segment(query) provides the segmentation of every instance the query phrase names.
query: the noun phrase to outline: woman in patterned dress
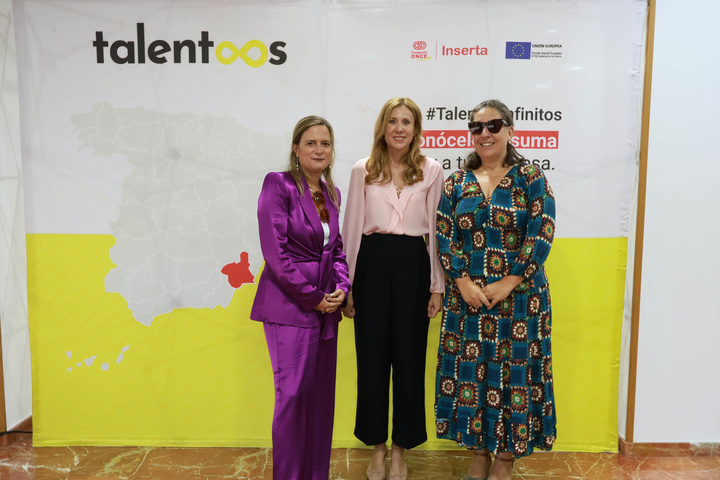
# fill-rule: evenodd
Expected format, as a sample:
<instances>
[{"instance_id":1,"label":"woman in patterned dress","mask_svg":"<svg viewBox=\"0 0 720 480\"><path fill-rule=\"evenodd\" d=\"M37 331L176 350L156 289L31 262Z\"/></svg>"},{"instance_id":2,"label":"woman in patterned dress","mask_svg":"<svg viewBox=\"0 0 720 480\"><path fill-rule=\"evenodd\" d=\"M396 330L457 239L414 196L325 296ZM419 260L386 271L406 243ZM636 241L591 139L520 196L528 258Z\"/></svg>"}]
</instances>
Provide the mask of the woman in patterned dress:
<instances>
[{"instance_id":1,"label":"woman in patterned dress","mask_svg":"<svg viewBox=\"0 0 720 480\"><path fill-rule=\"evenodd\" d=\"M469 125L475 149L469 156L464 169L453 173L445 182L437 217L438 251L443 268L448 275L437 367L435 414L438 438L450 439L475 452L472 465L465 479L511 479L514 458L530 455L535 449L551 450L556 436L556 429L550 341L551 312L547 278L544 267L553 240L555 208L553 193L542 171L529 163L510 143L513 133L513 113L499 100L488 100L473 109ZM496 456L492 467L489 451Z\"/></svg>"}]
</instances>

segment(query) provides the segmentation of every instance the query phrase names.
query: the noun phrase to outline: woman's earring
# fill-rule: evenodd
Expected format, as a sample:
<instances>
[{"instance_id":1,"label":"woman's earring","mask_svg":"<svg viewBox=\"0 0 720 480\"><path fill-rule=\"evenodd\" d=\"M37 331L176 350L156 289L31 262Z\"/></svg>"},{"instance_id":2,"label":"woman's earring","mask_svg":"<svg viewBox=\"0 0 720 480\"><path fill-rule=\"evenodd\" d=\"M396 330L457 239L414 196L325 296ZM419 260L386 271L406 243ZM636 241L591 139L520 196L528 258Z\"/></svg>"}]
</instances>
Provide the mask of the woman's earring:
<instances>
[{"instance_id":1,"label":"woman's earring","mask_svg":"<svg viewBox=\"0 0 720 480\"><path fill-rule=\"evenodd\" d=\"M299 159L299 158L296 154L295 161L296 159L295 165L297 170L300 170Z\"/></svg>"}]
</instances>

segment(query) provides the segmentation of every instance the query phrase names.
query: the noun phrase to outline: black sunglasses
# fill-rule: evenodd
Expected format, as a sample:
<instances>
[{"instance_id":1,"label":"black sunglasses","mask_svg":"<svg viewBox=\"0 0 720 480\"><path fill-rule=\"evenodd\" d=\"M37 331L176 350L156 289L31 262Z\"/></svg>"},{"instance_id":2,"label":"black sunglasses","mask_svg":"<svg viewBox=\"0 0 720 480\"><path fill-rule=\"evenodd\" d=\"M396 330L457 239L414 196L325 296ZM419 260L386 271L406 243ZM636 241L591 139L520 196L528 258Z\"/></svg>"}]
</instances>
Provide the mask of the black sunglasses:
<instances>
[{"instance_id":1,"label":"black sunglasses","mask_svg":"<svg viewBox=\"0 0 720 480\"><path fill-rule=\"evenodd\" d=\"M503 125L508 125L503 119L494 119L487 122L483 122L475 121L468 123L468 128L472 134L481 134L484 128L487 127L488 132L492 134L498 133L502 129Z\"/></svg>"}]
</instances>

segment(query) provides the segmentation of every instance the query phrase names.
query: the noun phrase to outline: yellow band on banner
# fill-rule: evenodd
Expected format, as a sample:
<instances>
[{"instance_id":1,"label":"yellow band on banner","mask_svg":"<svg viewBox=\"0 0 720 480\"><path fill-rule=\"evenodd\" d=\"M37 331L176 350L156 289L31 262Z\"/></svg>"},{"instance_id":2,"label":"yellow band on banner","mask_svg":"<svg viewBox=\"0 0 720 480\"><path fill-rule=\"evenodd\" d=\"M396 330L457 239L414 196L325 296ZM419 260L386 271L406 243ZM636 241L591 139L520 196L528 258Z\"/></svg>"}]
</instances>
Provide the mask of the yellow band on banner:
<instances>
[{"instance_id":1,"label":"yellow band on banner","mask_svg":"<svg viewBox=\"0 0 720 480\"><path fill-rule=\"evenodd\" d=\"M27 236L30 322L34 400L33 411L34 445L258 446L271 447L271 425L274 396L270 364L261 324L248 320L256 285L248 283L237 289L228 308L182 309L157 317L149 328L136 321L121 295L104 291L104 278L113 266L108 253L115 241L112 236L35 234ZM558 425L557 451L615 451L617 447L617 412L618 374L627 238L600 238L596 239L556 239L548 264L554 317L552 333ZM334 447L361 447L353 435L356 377L352 320L343 320L340 328ZM454 449L454 443L435 439L433 411L434 376L440 324L439 317L431 322L427 361L426 384L428 442L421 449Z\"/></svg>"}]
</instances>

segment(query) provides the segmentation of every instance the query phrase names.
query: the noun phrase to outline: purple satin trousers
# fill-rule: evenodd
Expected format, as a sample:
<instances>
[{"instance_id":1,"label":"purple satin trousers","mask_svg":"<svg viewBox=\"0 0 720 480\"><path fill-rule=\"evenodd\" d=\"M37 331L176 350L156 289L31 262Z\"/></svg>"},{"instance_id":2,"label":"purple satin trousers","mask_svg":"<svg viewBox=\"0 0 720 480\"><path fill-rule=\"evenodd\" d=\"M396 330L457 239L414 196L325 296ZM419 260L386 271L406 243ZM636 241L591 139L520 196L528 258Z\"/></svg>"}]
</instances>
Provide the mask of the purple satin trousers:
<instances>
[{"instance_id":1,"label":"purple satin trousers","mask_svg":"<svg viewBox=\"0 0 720 480\"><path fill-rule=\"evenodd\" d=\"M269 323L263 323L274 376L275 394L275 405L272 428L273 456L273 480L328 480L329 470L334 414L337 353L337 336L323 340L321 327L306 328Z\"/></svg>"}]
</instances>

